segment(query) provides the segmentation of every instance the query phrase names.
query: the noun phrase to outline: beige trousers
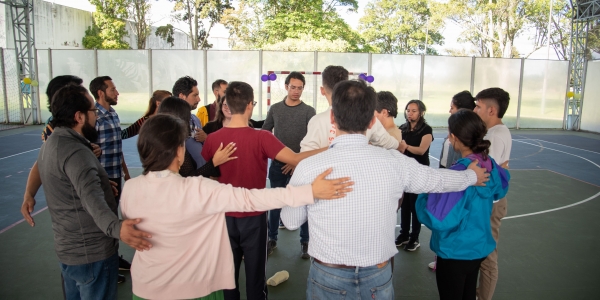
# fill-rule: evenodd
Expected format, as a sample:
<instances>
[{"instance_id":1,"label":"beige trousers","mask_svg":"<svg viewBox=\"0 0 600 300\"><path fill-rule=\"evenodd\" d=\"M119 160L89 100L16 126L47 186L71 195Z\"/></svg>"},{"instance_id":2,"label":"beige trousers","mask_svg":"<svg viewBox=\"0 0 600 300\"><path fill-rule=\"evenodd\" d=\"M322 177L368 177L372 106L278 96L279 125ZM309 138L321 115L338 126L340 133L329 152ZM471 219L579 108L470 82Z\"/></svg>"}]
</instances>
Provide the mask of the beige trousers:
<instances>
[{"instance_id":1,"label":"beige trousers","mask_svg":"<svg viewBox=\"0 0 600 300\"><path fill-rule=\"evenodd\" d=\"M489 254L487 258L482 262L480 267L479 284L477 291L477 296L479 300L491 300L493 296L498 278L498 252L497 252L499 240L499 232L501 221L507 214L507 199L505 197L494 204L491 219L492 234L497 244L493 252Z\"/></svg>"}]
</instances>

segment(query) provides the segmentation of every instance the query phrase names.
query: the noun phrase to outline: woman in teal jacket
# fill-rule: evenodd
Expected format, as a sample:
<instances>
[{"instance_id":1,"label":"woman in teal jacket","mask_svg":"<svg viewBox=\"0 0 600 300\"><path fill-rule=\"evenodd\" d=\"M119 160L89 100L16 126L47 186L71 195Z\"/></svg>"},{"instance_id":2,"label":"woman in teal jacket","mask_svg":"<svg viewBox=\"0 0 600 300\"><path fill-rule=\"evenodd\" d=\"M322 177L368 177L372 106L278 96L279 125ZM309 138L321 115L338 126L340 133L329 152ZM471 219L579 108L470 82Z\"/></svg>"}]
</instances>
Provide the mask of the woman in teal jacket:
<instances>
[{"instance_id":1,"label":"woman in teal jacket","mask_svg":"<svg viewBox=\"0 0 600 300\"><path fill-rule=\"evenodd\" d=\"M464 157L449 169L456 170L465 170L470 163L475 160L490 173L490 179L485 186L472 186L461 192L421 194L416 202L416 209L419 220L432 230L430 245L431 250L435 252L437 256L436 278L440 299L476 299L476 286L480 263L497 247L491 232L490 218L492 211L493 201L503 198L508 190L508 182L510 178L508 171L497 165L493 158L488 156L490 142L483 139L487 131L484 123L477 114L469 110L461 109L449 118L449 139L452 147Z\"/></svg>"}]
</instances>

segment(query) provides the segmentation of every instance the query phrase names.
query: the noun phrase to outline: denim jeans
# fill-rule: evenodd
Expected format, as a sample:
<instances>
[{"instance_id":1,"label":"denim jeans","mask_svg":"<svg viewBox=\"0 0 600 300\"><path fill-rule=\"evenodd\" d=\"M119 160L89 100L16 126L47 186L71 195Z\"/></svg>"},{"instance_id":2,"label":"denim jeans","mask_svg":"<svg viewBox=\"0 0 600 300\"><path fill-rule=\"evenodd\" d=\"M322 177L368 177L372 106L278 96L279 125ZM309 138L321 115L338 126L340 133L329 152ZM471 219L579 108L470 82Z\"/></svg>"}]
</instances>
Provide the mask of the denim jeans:
<instances>
[{"instance_id":1,"label":"denim jeans","mask_svg":"<svg viewBox=\"0 0 600 300\"><path fill-rule=\"evenodd\" d=\"M106 259L92 263L79 265L67 265L60 263L61 270L64 281L65 300L86 299L117 299L117 281L119 262L117 253Z\"/></svg>"},{"instance_id":2,"label":"denim jeans","mask_svg":"<svg viewBox=\"0 0 600 300\"><path fill-rule=\"evenodd\" d=\"M327 267L312 260L309 272L306 295L306 299L370 299L394 299L394 293L392 271L390 263L381 268L374 266L352 269L343 269Z\"/></svg>"},{"instance_id":3,"label":"denim jeans","mask_svg":"<svg viewBox=\"0 0 600 300\"><path fill-rule=\"evenodd\" d=\"M291 178L291 174L283 174L281 168L286 164L273 160L269 169L268 177L270 181L271 188L282 187L286 187L289 182ZM279 224L280 215L281 209L274 209L269 211L268 224L268 232L269 240L277 240ZM308 222L305 222L300 229L300 242L302 243L309 242L309 237Z\"/></svg>"}]
</instances>

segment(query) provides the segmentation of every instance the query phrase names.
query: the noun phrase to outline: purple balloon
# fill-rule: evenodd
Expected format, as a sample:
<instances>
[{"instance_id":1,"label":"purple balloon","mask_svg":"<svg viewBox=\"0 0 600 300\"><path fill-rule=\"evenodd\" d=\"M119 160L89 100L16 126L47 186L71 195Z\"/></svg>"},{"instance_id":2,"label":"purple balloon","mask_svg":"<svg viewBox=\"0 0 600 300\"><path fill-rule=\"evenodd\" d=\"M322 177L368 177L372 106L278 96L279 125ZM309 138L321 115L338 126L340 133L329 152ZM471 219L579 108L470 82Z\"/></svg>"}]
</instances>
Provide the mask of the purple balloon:
<instances>
[{"instance_id":1,"label":"purple balloon","mask_svg":"<svg viewBox=\"0 0 600 300\"><path fill-rule=\"evenodd\" d=\"M264 82L268 81L269 79L268 75L264 74L261 76L261 80Z\"/></svg>"},{"instance_id":2,"label":"purple balloon","mask_svg":"<svg viewBox=\"0 0 600 300\"><path fill-rule=\"evenodd\" d=\"M374 77L370 75L366 77L366 81L370 83L372 83L374 81Z\"/></svg>"},{"instance_id":3,"label":"purple balloon","mask_svg":"<svg viewBox=\"0 0 600 300\"><path fill-rule=\"evenodd\" d=\"M359 75L359 79L364 80L366 80L367 76L364 74L362 73Z\"/></svg>"},{"instance_id":4,"label":"purple balloon","mask_svg":"<svg viewBox=\"0 0 600 300\"><path fill-rule=\"evenodd\" d=\"M277 79L277 75L275 73L271 73L269 76L269 80L274 81Z\"/></svg>"}]
</instances>

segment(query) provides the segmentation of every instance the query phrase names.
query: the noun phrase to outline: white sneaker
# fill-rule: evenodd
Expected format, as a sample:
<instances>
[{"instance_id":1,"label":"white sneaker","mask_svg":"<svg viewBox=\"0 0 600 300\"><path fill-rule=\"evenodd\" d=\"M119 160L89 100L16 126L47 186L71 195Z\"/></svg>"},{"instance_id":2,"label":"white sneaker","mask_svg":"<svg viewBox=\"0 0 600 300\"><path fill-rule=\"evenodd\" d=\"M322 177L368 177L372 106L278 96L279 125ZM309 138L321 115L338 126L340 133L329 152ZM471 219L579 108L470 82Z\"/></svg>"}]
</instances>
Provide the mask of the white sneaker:
<instances>
[{"instance_id":1,"label":"white sneaker","mask_svg":"<svg viewBox=\"0 0 600 300\"><path fill-rule=\"evenodd\" d=\"M434 261L430 263L429 262L428 266L430 269L435 270L436 268L436 261Z\"/></svg>"}]
</instances>

